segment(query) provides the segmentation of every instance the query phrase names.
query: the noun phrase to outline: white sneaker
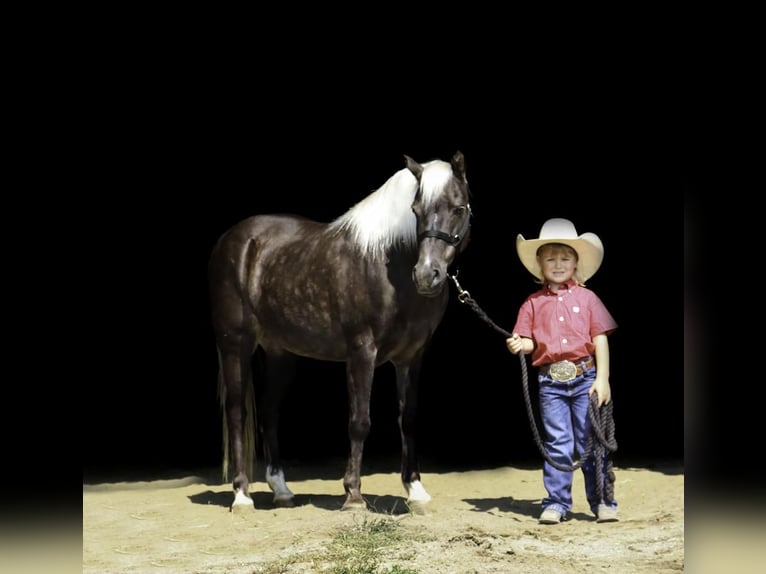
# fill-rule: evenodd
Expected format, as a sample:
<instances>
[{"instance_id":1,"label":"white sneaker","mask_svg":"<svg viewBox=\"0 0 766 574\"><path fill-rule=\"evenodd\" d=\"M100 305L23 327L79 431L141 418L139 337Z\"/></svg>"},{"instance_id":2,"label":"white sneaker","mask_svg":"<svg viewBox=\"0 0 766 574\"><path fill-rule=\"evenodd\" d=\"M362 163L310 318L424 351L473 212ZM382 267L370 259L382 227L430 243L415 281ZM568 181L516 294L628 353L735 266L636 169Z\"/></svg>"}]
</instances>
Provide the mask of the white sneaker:
<instances>
[{"instance_id":1,"label":"white sneaker","mask_svg":"<svg viewBox=\"0 0 766 574\"><path fill-rule=\"evenodd\" d=\"M543 510L539 518L539 524L557 524L561 521L562 513L555 509L550 508Z\"/></svg>"},{"instance_id":2,"label":"white sneaker","mask_svg":"<svg viewBox=\"0 0 766 574\"><path fill-rule=\"evenodd\" d=\"M597 523L610 522L614 522L618 521L617 512L617 508L602 504L599 504L598 508L597 517Z\"/></svg>"}]
</instances>

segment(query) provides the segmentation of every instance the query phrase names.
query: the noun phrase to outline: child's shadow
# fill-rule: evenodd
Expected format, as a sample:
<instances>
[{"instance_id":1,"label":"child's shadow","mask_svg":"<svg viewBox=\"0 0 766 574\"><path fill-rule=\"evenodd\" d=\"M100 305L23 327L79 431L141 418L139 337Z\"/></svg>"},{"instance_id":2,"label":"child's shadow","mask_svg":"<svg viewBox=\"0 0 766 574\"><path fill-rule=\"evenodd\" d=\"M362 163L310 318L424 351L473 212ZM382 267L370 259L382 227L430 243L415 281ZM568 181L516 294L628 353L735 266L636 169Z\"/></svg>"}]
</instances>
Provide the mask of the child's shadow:
<instances>
[{"instance_id":1,"label":"child's shadow","mask_svg":"<svg viewBox=\"0 0 766 574\"><path fill-rule=\"evenodd\" d=\"M492 514L498 513L511 514L517 514L530 517L537 519L542 511L539 499L515 499L512 497L502 497L498 498L462 499L473 506L472 511L479 512L484 512ZM583 513L571 513L570 511L568 518L571 519L587 520L592 517ZM514 520L520 521L519 517Z\"/></svg>"}]
</instances>

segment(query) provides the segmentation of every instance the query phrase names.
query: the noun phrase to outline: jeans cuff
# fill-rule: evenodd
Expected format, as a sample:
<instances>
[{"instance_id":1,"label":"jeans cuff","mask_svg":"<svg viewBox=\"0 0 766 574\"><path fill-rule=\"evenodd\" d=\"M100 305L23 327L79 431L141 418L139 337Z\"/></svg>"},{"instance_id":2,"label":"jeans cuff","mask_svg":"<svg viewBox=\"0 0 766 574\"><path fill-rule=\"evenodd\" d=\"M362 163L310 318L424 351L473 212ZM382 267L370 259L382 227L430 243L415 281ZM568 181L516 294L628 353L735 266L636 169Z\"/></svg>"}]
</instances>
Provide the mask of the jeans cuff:
<instances>
[{"instance_id":1,"label":"jeans cuff","mask_svg":"<svg viewBox=\"0 0 766 574\"><path fill-rule=\"evenodd\" d=\"M554 504L549 504L542 507L543 511L548 509L555 510L561 513L563 515L561 516L566 516L568 512L568 510L559 504L553 503Z\"/></svg>"}]
</instances>

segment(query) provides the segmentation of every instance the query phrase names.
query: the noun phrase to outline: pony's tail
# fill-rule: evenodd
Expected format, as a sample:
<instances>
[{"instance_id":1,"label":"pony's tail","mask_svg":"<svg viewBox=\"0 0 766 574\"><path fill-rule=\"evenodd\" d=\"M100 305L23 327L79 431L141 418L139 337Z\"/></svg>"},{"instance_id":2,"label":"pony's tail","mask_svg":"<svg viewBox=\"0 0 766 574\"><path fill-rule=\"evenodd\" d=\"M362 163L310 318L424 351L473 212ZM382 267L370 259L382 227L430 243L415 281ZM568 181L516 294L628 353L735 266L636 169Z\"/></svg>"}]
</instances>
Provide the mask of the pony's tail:
<instances>
[{"instance_id":1,"label":"pony's tail","mask_svg":"<svg viewBox=\"0 0 766 574\"><path fill-rule=\"evenodd\" d=\"M255 396L252 381L248 380L245 383L245 426L243 435L245 463L245 467L249 480L254 480L255 462L255 454L257 446ZM222 370L219 370L218 379L218 393L222 415L222 448L223 452L222 473L222 480L227 483L230 479L229 472L230 444L226 407L226 390Z\"/></svg>"}]
</instances>

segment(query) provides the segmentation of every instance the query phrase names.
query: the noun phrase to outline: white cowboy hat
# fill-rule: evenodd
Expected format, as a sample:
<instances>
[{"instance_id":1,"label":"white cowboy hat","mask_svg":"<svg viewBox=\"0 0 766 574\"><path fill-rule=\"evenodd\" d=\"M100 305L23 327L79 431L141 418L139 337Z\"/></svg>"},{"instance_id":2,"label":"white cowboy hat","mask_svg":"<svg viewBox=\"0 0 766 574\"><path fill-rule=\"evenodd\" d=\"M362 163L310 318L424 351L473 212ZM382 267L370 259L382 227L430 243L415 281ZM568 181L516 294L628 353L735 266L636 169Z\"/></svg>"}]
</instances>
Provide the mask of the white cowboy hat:
<instances>
[{"instance_id":1,"label":"white cowboy hat","mask_svg":"<svg viewBox=\"0 0 766 574\"><path fill-rule=\"evenodd\" d=\"M574 276L582 283L594 275L602 263L604 250L603 245L598 236L592 233L577 234L574 225L570 220L561 218L552 218L543 223L538 239L525 240L521 234L517 235L516 246L518 255L523 265L537 278L543 280L542 272L536 258L537 251L540 246L547 243L560 243L571 246L578 254L577 269Z\"/></svg>"}]
</instances>

